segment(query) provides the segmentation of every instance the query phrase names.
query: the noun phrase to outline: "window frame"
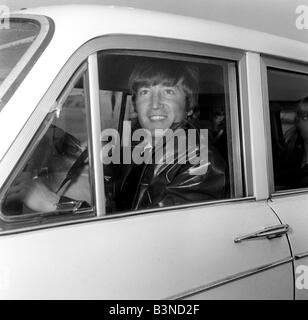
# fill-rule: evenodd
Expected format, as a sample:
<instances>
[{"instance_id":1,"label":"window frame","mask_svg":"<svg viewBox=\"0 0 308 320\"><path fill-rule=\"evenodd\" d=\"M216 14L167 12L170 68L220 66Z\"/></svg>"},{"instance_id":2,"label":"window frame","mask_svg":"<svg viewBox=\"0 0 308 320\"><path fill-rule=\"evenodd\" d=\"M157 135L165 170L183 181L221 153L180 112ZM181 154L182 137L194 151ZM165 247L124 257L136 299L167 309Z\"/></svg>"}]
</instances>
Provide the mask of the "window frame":
<instances>
[{"instance_id":1,"label":"window frame","mask_svg":"<svg viewBox=\"0 0 308 320\"><path fill-rule=\"evenodd\" d=\"M270 114L269 98L268 85L268 78L267 76L268 68L274 68L280 71L284 71L303 74L308 76L308 64L300 61L295 61L284 59L282 59L266 55L261 55L261 66L262 88L262 97L264 109L264 114L266 135L267 139L266 143L267 153L268 173L269 181L268 179L269 194L270 198L306 193L308 192L308 188L289 189L287 190L275 191L274 173L273 164L272 141L271 131Z\"/></svg>"},{"instance_id":2,"label":"window frame","mask_svg":"<svg viewBox=\"0 0 308 320\"><path fill-rule=\"evenodd\" d=\"M55 100L63 88L63 83L66 83L82 61L87 60L89 64L88 72L93 74L89 77L90 113L90 129L91 152L98 154L98 143L102 125L92 120L99 114L99 100L98 71L95 67L95 58L100 50L128 50L157 51L158 47L160 53L176 53L198 57L202 59L211 58L228 60L237 64L237 108L236 149L241 151L241 171L244 190L242 196L238 198L232 198L159 208L146 209L105 216L105 200L101 195L104 190L104 183L99 183L103 176L103 166L98 156L93 158L95 189L94 193L95 199L94 203L96 216L89 218L71 220L55 219L43 225L24 225L16 227L25 230L48 228L55 226L106 219L106 220L154 212L180 210L187 208L200 207L255 200L253 186L251 142L250 136L249 113L247 106L249 102L247 89L248 83L247 75L246 54L245 50L233 49L226 47L195 42L186 40L162 38L150 36L112 34L101 36L88 41L79 48L69 59L59 73L48 90L34 110L33 114L9 150L6 163L12 162L9 177L16 171L15 165L21 157L16 160L16 153L25 152L28 142L35 133L45 116L50 110L51 102ZM22 136L23 132L30 134L29 139ZM98 137L94 142L91 137Z\"/></svg>"},{"instance_id":3,"label":"window frame","mask_svg":"<svg viewBox=\"0 0 308 320\"><path fill-rule=\"evenodd\" d=\"M233 128L232 132L236 131L235 135L236 141L232 142L237 145L231 148L237 156L242 148L242 158L240 158L243 190L243 196L238 198L230 198L211 201L205 201L196 203L159 208L142 209L134 211L113 214L111 217L136 215L151 212L165 211L204 206L205 205L214 205L222 203L255 199L253 192L253 184L252 171L250 142L249 125L245 125L241 126L241 118L249 119L249 110L243 106L248 105L248 95L242 93L247 86L247 76L246 69L245 52L241 50L233 49L212 45L203 44L182 40L156 38L156 37L137 36L121 35L109 35L104 37L105 47L95 52L107 50L118 49L133 51L139 50L144 52L149 51L152 58L156 56L152 53L156 51L159 58L165 53L170 54L189 55L196 58L204 59L209 58L229 60L236 63L238 75L237 84L237 115L233 114L237 119L237 128ZM245 135L249 138L244 141L241 139ZM182 59L186 61L190 59Z\"/></svg>"}]
</instances>

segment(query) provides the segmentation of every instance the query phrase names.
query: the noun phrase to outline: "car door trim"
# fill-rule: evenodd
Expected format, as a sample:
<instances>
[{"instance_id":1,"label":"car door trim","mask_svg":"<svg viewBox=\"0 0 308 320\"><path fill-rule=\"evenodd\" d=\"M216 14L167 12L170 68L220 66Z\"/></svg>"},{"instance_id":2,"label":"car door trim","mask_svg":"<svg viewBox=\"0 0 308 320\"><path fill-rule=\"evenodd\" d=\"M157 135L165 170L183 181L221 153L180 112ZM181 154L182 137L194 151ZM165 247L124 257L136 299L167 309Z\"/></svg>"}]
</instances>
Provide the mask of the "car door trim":
<instances>
[{"instance_id":1,"label":"car door trim","mask_svg":"<svg viewBox=\"0 0 308 320\"><path fill-rule=\"evenodd\" d=\"M86 108L89 112L87 119L90 130L89 141L89 155L93 170L91 176L94 177L94 181L92 178L92 197L95 197L95 211L98 216L105 215L105 197L100 196L105 194L104 186L104 182L103 165L100 159L101 149L101 130L102 132L101 124L100 107L99 84L98 67L97 54L96 52L88 56L88 83L87 87L89 91L89 95L88 108Z\"/></svg>"},{"instance_id":2,"label":"car door trim","mask_svg":"<svg viewBox=\"0 0 308 320\"><path fill-rule=\"evenodd\" d=\"M299 260L303 258L308 257L308 251L307 251L297 254L294 255L294 260Z\"/></svg>"},{"instance_id":3,"label":"car door trim","mask_svg":"<svg viewBox=\"0 0 308 320\"><path fill-rule=\"evenodd\" d=\"M293 262L296 258L291 256L286 258L278 260L274 262L257 267L252 269L235 274L219 280L215 281L209 283L184 292L178 294L165 299L171 300L175 300L188 298L195 295L221 286L253 275L262 272L279 266L288 263ZM306 254L308 255L308 251Z\"/></svg>"}]
</instances>

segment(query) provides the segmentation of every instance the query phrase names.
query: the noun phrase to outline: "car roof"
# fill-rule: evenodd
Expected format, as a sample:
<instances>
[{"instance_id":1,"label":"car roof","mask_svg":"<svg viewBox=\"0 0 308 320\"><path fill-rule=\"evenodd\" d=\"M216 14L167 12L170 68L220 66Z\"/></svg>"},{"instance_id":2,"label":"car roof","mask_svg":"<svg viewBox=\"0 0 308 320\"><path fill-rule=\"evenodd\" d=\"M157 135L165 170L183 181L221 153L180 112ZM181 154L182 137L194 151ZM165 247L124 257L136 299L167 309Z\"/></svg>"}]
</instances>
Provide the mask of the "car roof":
<instances>
[{"instance_id":1,"label":"car roof","mask_svg":"<svg viewBox=\"0 0 308 320\"><path fill-rule=\"evenodd\" d=\"M93 38L108 34L124 34L143 35L164 38L178 39L211 44L248 51L257 52L280 57L301 61L308 61L308 44L306 43L258 31L208 20L167 13L127 7L108 6L100 5L61 5L25 9L15 13L24 15L31 14L44 15L50 17L55 23L55 28L54 41L59 41L67 49L71 48L73 52L84 43Z\"/></svg>"}]
</instances>

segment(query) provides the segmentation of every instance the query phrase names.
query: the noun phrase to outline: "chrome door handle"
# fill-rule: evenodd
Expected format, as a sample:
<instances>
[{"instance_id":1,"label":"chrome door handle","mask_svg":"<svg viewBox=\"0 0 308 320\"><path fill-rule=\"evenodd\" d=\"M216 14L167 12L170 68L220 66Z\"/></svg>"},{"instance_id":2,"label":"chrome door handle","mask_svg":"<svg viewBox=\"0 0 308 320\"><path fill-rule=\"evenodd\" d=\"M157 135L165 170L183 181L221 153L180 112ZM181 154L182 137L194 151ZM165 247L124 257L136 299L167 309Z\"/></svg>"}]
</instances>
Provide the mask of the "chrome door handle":
<instances>
[{"instance_id":1,"label":"chrome door handle","mask_svg":"<svg viewBox=\"0 0 308 320\"><path fill-rule=\"evenodd\" d=\"M263 238L273 239L274 238L280 237L284 234L287 234L289 230L289 225L285 224L279 224L281 225L276 225L265 227L262 229L253 233L237 237L234 240L235 244L241 242L245 240Z\"/></svg>"}]
</instances>

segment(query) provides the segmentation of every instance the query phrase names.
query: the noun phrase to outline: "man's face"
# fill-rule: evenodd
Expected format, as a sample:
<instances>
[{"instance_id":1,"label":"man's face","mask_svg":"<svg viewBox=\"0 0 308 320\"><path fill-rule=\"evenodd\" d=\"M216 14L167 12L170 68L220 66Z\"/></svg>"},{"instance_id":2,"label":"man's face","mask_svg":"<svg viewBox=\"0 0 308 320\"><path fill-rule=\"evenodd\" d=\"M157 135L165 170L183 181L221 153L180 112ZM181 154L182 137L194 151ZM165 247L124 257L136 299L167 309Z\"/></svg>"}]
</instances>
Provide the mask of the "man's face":
<instances>
[{"instance_id":1,"label":"man's face","mask_svg":"<svg viewBox=\"0 0 308 320\"><path fill-rule=\"evenodd\" d=\"M156 129L169 129L173 123L179 122L185 118L185 94L180 82L174 86L169 86L161 84L145 87L140 87L136 94L136 109L141 127L150 130L153 135Z\"/></svg>"},{"instance_id":2,"label":"man's face","mask_svg":"<svg viewBox=\"0 0 308 320\"><path fill-rule=\"evenodd\" d=\"M308 141L308 104L305 104L301 106L298 112L298 121L297 126L303 139L303 140Z\"/></svg>"}]
</instances>

